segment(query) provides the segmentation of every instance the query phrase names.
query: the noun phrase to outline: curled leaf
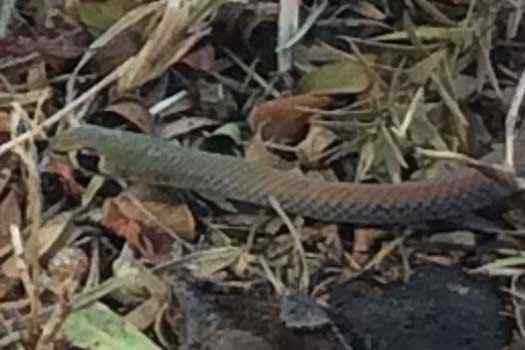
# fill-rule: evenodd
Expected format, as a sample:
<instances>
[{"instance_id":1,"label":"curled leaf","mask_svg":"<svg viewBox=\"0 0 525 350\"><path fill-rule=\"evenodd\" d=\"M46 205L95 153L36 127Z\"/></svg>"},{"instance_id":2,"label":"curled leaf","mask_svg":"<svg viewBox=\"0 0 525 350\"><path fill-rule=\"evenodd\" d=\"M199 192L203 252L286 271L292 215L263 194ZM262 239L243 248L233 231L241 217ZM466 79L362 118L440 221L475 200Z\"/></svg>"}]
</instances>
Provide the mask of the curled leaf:
<instances>
[{"instance_id":1,"label":"curled leaf","mask_svg":"<svg viewBox=\"0 0 525 350\"><path fill-rule=\"evenodd\" d=\"M304 137L308 129L310 121L314 114L313 112L302 109L300 108L314 108L318 109L328 106L333 100L328 96L306 94L279 98L261 103L253 108L248 118L248 122L251 128L255 133L261 127L261 135L263 140L271 139L280 141L289 142L298 141Z\"/></svg>"}]
</instances>

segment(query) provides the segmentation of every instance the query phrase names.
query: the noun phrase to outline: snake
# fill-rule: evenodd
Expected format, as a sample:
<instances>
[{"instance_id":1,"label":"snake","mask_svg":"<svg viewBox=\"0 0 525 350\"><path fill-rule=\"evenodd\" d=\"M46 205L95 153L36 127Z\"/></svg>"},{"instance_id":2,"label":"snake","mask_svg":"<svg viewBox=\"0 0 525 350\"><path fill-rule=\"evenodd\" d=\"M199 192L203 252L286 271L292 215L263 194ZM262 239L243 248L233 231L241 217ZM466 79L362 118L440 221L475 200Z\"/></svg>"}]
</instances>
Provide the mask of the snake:
<instances>
[{"instance_id":1,"label":"snake","mask_svg":"<svg viewBox=\"0 0 525 350\"><path fill-rule=\"evenodd\" d=\"M502 201L517 190L473 167L465 166L439 178L419 181L407 181L396 184L381 183L377 184L323 181L301 176L294 172L275 169L263 162L248 160L238 157L207 152L193 148L179 146L169 140L144 134L83 124L60 133L51 140L50 146L52 151L61 154L87 149L101 156L101 173L149 185L169 186L267 207L271 206L270 197L275 198L286 212L327 222L373 225L408 224L459 217ZM516 166L518 173L525 171L525 159L517 159ZM501 159L503 155L492 153L486 159Z\"/></svg>"}]
</instances>

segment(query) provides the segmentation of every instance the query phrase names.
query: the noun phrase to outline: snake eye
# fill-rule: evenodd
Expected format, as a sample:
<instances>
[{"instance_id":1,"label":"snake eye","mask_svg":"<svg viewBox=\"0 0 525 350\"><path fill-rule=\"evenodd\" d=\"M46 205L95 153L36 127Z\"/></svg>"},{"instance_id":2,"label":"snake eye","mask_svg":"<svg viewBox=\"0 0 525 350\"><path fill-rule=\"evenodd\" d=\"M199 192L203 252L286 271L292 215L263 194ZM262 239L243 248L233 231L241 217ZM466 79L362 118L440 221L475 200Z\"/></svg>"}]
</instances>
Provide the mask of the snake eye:
<instances>
[{"instance_id":1,"label":"snake eye","mask_svg":"<svg viewBox=\"0 0 525 350\"><path fill-rule=\"evenodd\" d=\"M97 173L100 171L100 164L101 158L94 150L87 148L76 151L75 158L77 163L79 167L90 172Z\"/></svg>"}]
</instances>

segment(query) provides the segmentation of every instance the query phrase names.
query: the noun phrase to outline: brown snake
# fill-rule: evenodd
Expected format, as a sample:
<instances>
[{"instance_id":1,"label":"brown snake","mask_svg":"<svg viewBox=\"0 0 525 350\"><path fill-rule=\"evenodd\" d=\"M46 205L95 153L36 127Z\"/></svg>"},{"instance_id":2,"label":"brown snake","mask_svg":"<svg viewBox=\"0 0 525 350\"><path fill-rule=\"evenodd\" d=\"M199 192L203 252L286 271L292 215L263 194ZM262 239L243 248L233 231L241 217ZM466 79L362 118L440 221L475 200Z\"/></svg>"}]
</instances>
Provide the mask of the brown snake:
<instances>
[{"instance_id":1,"label":"brown snake","mask_svg":"<svg viewBox=\"0 0 525 350\"><path fill-rule=\"evenodd\" d=\"M338 183L312 180L293 173L276 170L261 163L177 146L166 140L129 132L118 131L92 126L83 126L69 130L55 137L51 146L56 152L67 152L88 147L104 157L104 173L152 185L164 185L187 189L269 207L269 196L275 197L288 212L326 221L381 225L414 223L460 216L502 200L513 192L511 188L485 175L476 169L466 167L452 173L443 179L397 184L368 184ZM525 169L525 160L517 160L517 170Z\"/></svg>"}]
</instances>

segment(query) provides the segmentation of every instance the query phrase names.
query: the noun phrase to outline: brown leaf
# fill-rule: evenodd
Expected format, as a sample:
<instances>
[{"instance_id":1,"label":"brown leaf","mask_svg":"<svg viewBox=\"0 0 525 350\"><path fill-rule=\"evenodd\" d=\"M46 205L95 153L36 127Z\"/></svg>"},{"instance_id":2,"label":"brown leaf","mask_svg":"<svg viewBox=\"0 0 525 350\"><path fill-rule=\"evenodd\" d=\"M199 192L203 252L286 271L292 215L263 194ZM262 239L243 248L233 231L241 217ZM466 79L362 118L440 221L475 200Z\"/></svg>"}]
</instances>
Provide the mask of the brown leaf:
<instances>
[{"instance_id":1,"label":"brown leaf","mask_svg":"<svg viewBox=\"0 0 525 350\"><path fill-rule=\"evenodd\" d=\"M182 61L184 63L195 69L202 70L207 72L211 72L216 70L217 68L215 60L216 54L214 47L211 45L206 45L188 54Z\"/></svg>"},{"instance_id":2,"label":"brown leaf","mask_svg":"<svg viewBox=\"0 0 525 350\"><path fill-rule=\"evenodd\" d=\"M127 91L142 85L147 82L162 75L168 67L181 60L185 55L189 53L190 49L206 35L211 31L201 22L202 18L195 13L198 9L194 8L191 3L183 2L179 4L168 2L164 7L161 21L157 25L150 34L148 39L139 52L132 60L129 70L122 75L118 81L117 88L118 92L122 92ZM193 31L188 29L193 26Z\"/></svg>"},{"instance_id":3,"label":"brown leaf","mask_svg":"<svg viewBox=\"0 0 525 350\"><path fill-rule=\"evenodd\" d=\"M40 52L45 62L50 64L54 67L62 66L65 60L78 57L83 54L87 47L88 41L87 33L80 26L76 27L57 20L54 28L41 28L41 30L29 32L15 31L11 32L10 35L0 40L0 52L2 52L2 56L9 56L20 57Z\"/></svg>"},{"instance_id":4,"label":"brown leaf","mask_svg":"<svg viewBox=\"0 0 525 350\"><path fill-rule=\"evenodd\" d=\"M137 186L128 190L125 195L129 194L129 199L136 200L135 205L143 204L145 208L137 208L141 212L140 216L145 223L149 225L158 225L160 227L182 236L183 238L191 240L195 239L195 230L196 224L193 216L187 205L174 198L176 196L174 192L170 192L164 189L149 187L146 188Z\"/></svg>"},{"instance_id":5,"label":"brown leaf","mask_svg":"<svg viewBox=\"0 0 525 350\"><path fill-rule=\"evenodd\" d=\"M104 204L104 217L102 221L103 225L128 241L133 247L141 248L142 244L140 240L141 228L138 222L123 214L119 206L119 205L112 200L107 200Z\"/></svg>"},{"instance_id":6,"label":"brown leaf","mask_svg":"<svg viewBox=\"0 0 525 350\"><path fill-rule=\"evenodd\" d=\"M181 238L193 241L196 237L196 222L187 205L183 203L175 203L168 193L154 188L144 187L131 188L114 198L107 200L104 204L104 217L102 221L103 225L109 228L119 235L125 238L130 244L139 249L144 253L165 254L169 253L169 247L175 238ZM145 244L151 245L151 247L146 246Z\"/></svg>"},{"instance_id":7,"label":"brown leaf","mask_svg":"<svg viewBox=\"0 0 525 350\"><path fill-rule=\"evenodd\" d=\"M51 256L64 246L65 239L68 235L70 226L69 225L75 213L71 211L67 211L55 216L50 219L39 228L37 237L31 237L37 240L38 252L39 257L46 256Z\"/></svg>"},{"instance_id":8,"label":"brown leaf","mask_svg":"<svg viewBox=\"0 0 525 350\"><path fill-rule=\"evenodd\" d=\"M159 136L166 138L172 138L183 135L197 129L213 126L217 126L218 122L209 118L201 117L183 117L179 119L164 126L160 132Z\"/></svg>"},{"instance_id":9,"label":"brown leaf","mask_svg":"<svg viewBox=\"0 0 525 350\"><path fill-rule=\"evenodd\" d=\"M369 2L367 1L361 1L363 0L356 2L358 3L352 6L352 10L361 15L375 20L382 21L386 19L384 18L387 18L386 14L380 10L380 9Z\"/></svg>"},{"instance_id":10,"label":"brown leaf","mask_svg":"<svg viewBox=\"0 0 525 350\"><path fill-rule=\"evenodd\" d=\"M10 113L0 110L0 134L8 134L10 131L11 118ZM2 142L1 139L0 142Z\"/></svg>"},{"instance_id":11,"label":"brown leaf","mask_svg":"<svg viewBox=\"0 0 525 350\"><path fill-rule=\"evenodd\" d=\"M74 168L71 167L53 159L51 159L47 166L47 171L59 175L61 181L65 186L67 190L71 194L76 197L81 195L84 192L85 188L76 181L73 175Z\"/></svg>"},{"instance_id":12,"label":"brown leaf","mask_svg":"<svg viewBox=\"0 0 525 350\"><path fill-rule=\"evenodd\" d=\"M308 129L310 120L315 113L302 110L299 107L313 108L318 109L328 106L332 101L331 97L320 95L295 95L297 96L282 97L261 103L252 109L248 118L248 122L253 132L255 132L262 127L262 140L273 139L288 142L296 142L304 137Z\"/></svg>"},{"instance_id":13,"label":"brown leaf","mask_svg":"<svg viewBox=\"0 0 525 350\"><path fill-rule=\"evenodd\" d=\"M298 150L302 151L304 157L309 161L314 161L318 159L323 153L333 142L337 140L337 136L331 131L322 126L313 125L310 129L305 139L297 146Z\"/></svg>"},{"instance_id":14,"label":"brown leaf","mask_svg":"<svg viewBox=\"0 0 525 350\"><path fill-rule=\"evenodd\" d=\"M250 141L245 149L245 159L252 161L256 161L264 163L269 166L273 166L274 162L274 158L277 157L267 150L262 141L260 136L260 132L257 132L253 138Z\"/></svg>"},{"instance_id":15,"label":"brown leaf","mask_svg":"<svg viewBox=\"0 0 525 350\"><path fill-rule=\"evenodd\" d=\"M94 63L96 70L100 75L104 75L108 73L128 59L131 56L136 54L140 47L140 42L134 33L128 32L117 33L113 38L112 37L103 49L98 51L94 57Z\"/></svg>"},{"instance_id":16,"label":"brown leaf","mask_svg":"<svg viewBox=\"0 0 525 350\"><path fill-rule=\"evenodd\" d=\"M153 116L149 112L147 108L138 101L130 99L120 99L122 100L116 101L105 109L105 111L113 112L117 114L127 121L131 122L135 126L141 131L147 134L151 134L153 130Z\"/></svg>"},{"instance_id":17,"label":"brown leaf","mask_svg":"<svg viewBox=\"0 0 525 350\"><path fill-rule=\"evenodd\" d=\"M34 256L35 261L45 256L52 255L54 251L61 247L58 244L64 242L63 238L67 232L67 228L72 216L73 212L65 212L54 217L40 227L36 235L31 236L28 240L26 250L33 243L36 248ZM20 278L19 272L19 268L17 267L15 257L13 255L2 264L2 272L12 278Z\"/></svg>"}]
</instances>

